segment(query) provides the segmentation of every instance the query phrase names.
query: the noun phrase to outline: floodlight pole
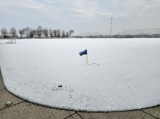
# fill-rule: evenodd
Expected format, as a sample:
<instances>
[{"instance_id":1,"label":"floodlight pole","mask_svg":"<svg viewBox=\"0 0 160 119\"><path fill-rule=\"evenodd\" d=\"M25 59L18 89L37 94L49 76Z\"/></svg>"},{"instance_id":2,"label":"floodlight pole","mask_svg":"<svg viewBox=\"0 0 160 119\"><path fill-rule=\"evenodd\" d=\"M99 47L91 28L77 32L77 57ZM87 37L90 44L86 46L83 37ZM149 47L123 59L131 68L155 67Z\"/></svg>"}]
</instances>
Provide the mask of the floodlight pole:
<instances>
[{"instance_id":1,"label":"floodlight pole","mask_svg":"<svg viewBox=\"0 0 160 119\"><path fill-rule=\"evenodd\" d=\"M83 32L83 39L84 37L84 26L82 22Z\"/></svg>"},{"instance_id":2,"label":"floodlight pole","mask_svg":"<svg viewBox=\"0 0 160 119\"><path fill-rule=\"evenodd\" d=\"M149 36L149 28L148 30L148 38Z\"/></svg>"},{"instance_id":3,"label":"floodlight pole","mask_svg":"<svg viewBox=\"0 0 160 119\"><path fill-rule=\"evenodd\" d=\"M143 37L143 30L142 32L142 39Z\"/></svg>"},{"instance_id":4,"label":"floodlight pole","mask_svg":"<svg viewBox=\"0 0 160 119\"><path fill-rule=\"evenodd\" d=\"M112 22L113 16L111 19L111 24L110 33L110 37L113 37L111 36L112 34Z\"/></svg>"},{"instance_id":5,"label":"floodlight pole","mask_svg":"<svg viewBox=\"0 0 160 119\"><path fill-rule=\"evenodd\" d=\"M122 35L123 33L122 37L124 38L124 29L123 31Z\"/></svg>"}]
</instances>

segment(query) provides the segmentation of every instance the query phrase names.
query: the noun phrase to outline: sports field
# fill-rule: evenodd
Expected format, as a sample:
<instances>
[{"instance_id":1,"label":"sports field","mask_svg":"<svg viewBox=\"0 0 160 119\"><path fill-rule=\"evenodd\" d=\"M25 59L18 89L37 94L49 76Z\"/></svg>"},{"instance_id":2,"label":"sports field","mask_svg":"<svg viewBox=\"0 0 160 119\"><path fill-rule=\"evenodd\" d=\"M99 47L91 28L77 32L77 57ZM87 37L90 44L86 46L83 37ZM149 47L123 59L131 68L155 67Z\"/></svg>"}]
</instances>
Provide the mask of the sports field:
<instances>
[{"instance_id":1,"label":"sports field","mask_svg":"<svg viewBox=\"0 0 160 119\"><path fill-rule=\"evenodd\" d=\"M32 102L53 107L76 110L95 111L113 111L137 109L154 106L160 104L160 94L159 96L160 88L160 39L144 38L139 39L133 38L135 39L33 39L17 40L17 44L4 44L8 41L4 40L0 40L0 64L5 85L8 90L14 94L22 98ZM86 64L86 55L80 56L79 53L87 48L88 56L88 60L89 64ZM58 87L60 85L63 87Z\"/></svg>"}]
</instances>

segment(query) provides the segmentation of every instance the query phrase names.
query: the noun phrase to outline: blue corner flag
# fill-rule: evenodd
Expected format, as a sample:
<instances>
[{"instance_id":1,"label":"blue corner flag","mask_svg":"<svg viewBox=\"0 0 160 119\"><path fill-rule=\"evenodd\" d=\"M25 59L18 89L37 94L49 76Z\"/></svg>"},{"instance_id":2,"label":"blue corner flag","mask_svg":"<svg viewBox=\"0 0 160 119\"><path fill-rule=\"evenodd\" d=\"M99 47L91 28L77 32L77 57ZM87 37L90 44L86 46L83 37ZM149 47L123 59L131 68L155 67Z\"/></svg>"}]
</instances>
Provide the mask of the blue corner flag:
<instances>
[{"instance_id":1,"label":"blue corner flag","mask_svg":"<svg viewBox=\"0 0 160 119\"><path fill-rule=\"evenodd\" d=\"M87 54L87 49L81 52L79 52L80 56Z\"/></svg>"}]
</instances>

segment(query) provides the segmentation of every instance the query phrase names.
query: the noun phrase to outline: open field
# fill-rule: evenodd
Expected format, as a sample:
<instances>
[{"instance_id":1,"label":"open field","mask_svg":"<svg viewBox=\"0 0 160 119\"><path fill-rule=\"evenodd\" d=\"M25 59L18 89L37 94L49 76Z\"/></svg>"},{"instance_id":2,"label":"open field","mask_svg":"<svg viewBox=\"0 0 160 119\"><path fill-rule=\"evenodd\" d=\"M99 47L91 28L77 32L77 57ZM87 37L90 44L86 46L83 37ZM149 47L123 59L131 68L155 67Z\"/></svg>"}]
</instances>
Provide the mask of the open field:
<instances>
[{"instance_id":1,"label":"open field","mask_svg":"<svg viewBox=\"0 0 160 119\"><path fill-rule=\"evenodd\" d=\"M1 41L0 54L0 63L5 86L9 91L18 96L29 101L48 106L67 109L91 111L112 111L138 109L158 105L160 104L160 94L159 96L160 89L159 84L160 86L160 39L43 39L29 40L17 40L17 44L3 44L7 41ZM99 64L86 65L85 56L79 56L79 52L85 49L88 50L89 63L95 63ZM62 85L62 87L58 87L58 85Z\"/></svg>"}]
</instances>

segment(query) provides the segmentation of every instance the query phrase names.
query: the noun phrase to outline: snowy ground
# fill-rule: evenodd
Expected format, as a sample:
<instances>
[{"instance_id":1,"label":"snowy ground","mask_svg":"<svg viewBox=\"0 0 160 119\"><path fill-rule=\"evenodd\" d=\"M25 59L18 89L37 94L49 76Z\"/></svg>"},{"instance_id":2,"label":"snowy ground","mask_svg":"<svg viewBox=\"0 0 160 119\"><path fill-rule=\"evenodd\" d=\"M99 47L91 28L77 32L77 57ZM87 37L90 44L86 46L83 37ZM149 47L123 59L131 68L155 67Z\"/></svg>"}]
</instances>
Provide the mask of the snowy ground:
<instances>
[{"instance_id":1,"label":"snowy ground","mask_svg":"<svg viewBox=\"0 0 160 119\"><path fill-rule=\"evenodd\" d=\"M41 39L17 40L17 44L5 44L5 40L0 40L0 64L5 85L8 90L14 94L29 101L53 107L78 110L93 111L112 111L138 109L158 105L160 104L160 94L159 96L160 88L160 39L147 39L142 39ZM85 56L79 56L79 52L86 49L88 50L88 55L89 63L97 63L99 66L95 64L91 65L86 65ZM62 87L58 87L58 85L62 85Z\"/></svg>"}]
</instances>

